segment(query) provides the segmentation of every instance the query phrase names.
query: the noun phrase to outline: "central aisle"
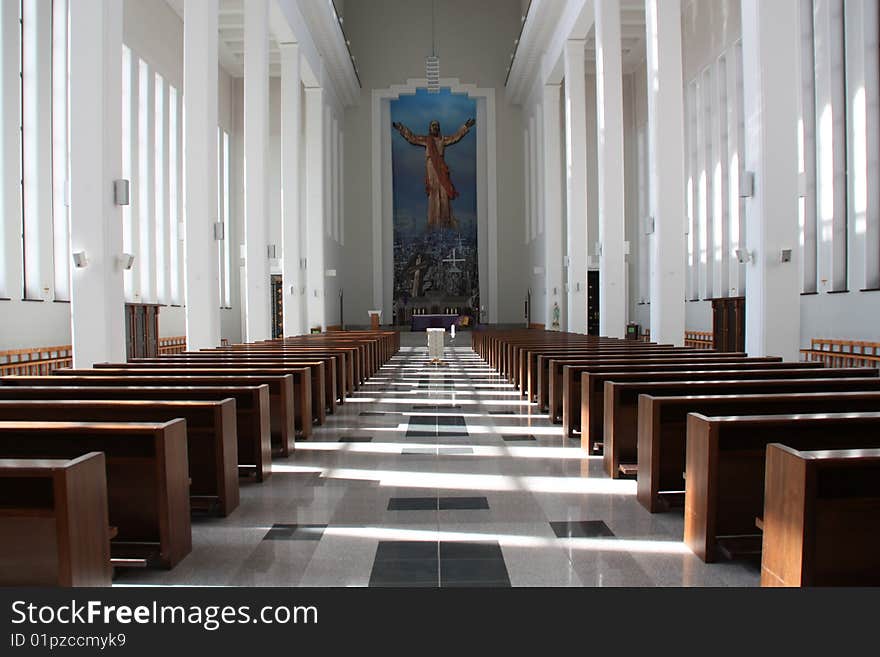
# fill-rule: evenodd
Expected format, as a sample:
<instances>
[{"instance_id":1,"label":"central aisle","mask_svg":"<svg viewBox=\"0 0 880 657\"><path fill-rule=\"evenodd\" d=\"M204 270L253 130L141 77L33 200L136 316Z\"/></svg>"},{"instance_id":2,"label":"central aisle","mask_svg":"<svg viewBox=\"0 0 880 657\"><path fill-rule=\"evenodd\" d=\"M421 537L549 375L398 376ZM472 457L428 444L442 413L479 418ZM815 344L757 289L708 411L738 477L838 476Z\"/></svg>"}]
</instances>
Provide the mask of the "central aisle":
<instances>
[{"instance_id":1,"label":"central aisle","mask_svg":"<svg viewBox=\"0 0 880 657\"><path fill-rule=\"evenodd\" d=\"M305 441L298 442L293 457L273 460L273 476L263 484L242 483L240 508L227 518L193 518L193 552L172 571L128 571L115 583L280 586L758 586L758 567L746 563L703 564L682 544L682 511L652 515L637 504L635 481L610 480L602 471L602 457L587 456L576 440L563 438L562 432L481 361L469 346L447 346L444 365L430 365L424 345L425 333L402 334L402 350ZM469 334L459 334L455 342L470 345Z\"/></svg>"}]
</instances>

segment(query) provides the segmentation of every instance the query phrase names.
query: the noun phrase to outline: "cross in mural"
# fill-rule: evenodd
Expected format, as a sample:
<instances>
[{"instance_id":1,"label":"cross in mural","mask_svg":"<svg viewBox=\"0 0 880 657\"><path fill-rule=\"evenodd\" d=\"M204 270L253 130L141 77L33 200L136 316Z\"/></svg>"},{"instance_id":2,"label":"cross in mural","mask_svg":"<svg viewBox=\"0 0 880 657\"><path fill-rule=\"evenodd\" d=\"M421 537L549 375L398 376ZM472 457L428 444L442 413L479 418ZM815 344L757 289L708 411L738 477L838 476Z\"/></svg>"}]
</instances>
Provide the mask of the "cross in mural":
<instances>
[{"instance_id":1,"label":"cross in mural","mask_svg":"<svg viewBox=\"0 0 880 657\"><path fill-rule=\"evenodd\" d=\"M452 263L452 267L448 270L453 273L459 273L461 270L457 267L457 263L461 262L465 262L465 258L456 258L456 248L453 247L451 257L443 259L442 262Z\"/></svg>"}]
</instances>

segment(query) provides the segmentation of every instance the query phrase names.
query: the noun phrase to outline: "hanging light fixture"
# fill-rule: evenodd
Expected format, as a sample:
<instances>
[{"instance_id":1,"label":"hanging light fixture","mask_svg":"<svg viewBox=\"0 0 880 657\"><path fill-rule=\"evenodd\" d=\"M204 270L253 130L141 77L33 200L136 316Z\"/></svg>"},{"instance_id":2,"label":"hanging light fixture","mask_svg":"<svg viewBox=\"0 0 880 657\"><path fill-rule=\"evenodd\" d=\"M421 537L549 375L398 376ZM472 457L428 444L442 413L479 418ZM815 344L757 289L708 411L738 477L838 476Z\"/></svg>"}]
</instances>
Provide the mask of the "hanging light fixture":
<instances>
[{"instance_id":1,"label":"hanging light fixture","mask_svg":"<svg viewBox=\"0 0 880 657\"><path fill-rule=\"evenodd\" d=\"M432 32L432 52L431 56L427 57L425 62L427 86L428 93L439 93L440 85L439 81L440 77L439 65L439 59L436 55L435 40L435 13L434 0L431 0L432 20L431 24Z\"/></svg>"}]
</instances>

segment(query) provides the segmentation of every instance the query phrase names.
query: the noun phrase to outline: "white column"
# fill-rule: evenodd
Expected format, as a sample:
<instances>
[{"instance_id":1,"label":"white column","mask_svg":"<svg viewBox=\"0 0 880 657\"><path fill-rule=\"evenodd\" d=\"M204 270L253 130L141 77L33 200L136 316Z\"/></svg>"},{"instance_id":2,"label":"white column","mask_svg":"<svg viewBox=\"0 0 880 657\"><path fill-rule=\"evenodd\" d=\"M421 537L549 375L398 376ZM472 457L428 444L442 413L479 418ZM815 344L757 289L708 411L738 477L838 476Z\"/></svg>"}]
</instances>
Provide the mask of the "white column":
<instances>
[{"instance_id":1,"label":"white column","mask_svg":"<svg viewBox=\"0 0 880 657\"><path fill-rule=\"evenodd\" d=\"M0 297L20 298L21 266L21 214L20 177L21 159L19 148L21 100L20 93L21 86L18 61L20 57L19 36L20 32L19 13L19 4L14 2L0 2L0 102L0 269Z\"/></svg>"},{"instance_id":2,"label":"white column","mask_svg":"<svg viewBox=\"0 0 880 657\"><path fill-rule=\"evenodd\" d=\"M305 130L306 166L305 176L306 184L306 212L305 216L307 272L307 314L308 328L320 326L322 330L326 328L326 321L324 301L324 198L324 130L323 89L319 87L306 87L305 92L305 101L306 124Z\"/></svg>"},{"instance_id":3,"label":"white column","mask_svg":"<svg viewBox=\"0 0 880 657\"><path fill-rule=\"evenodd\" d=\"M650 213L654 220L654 231L650 239L651 267L650 285L651 307L651 339L656 342L683 345L685 326L685 205L681 15L681 0L646 0L646 17L649 147Z\"/></svg>"},{"instance_id":4,"label":"white column","mask_svg":"<svg viewBox=\"0 0 880 657\"><path fill-rule=\"evenodd\" d=\"M543 89L542 109L543 129L543 174L545 246L545 274L546 296L545 321L547 330L553 330L554 305L558 305L560 317L559 330L566 330L566 323L563 290L563 283L562 200L563 196L560 116L560 84L546 84Z\"/></svg>"},{"instance_id":5,"label":"white column","mask_svg":"<svg viewBox=\"0 0 880 657\"><path fill-rule=\"evenodd\" d=\"M796 0L742 0L744 103L746 132L745 169L754 173L754 196L746 201L746 248L754 253L754 261L746 267L746 349L752 356L777 355L787 360L797 360L800 338L800 299L798 283L798 153L797 130L799 69L798 64L798 10ZM780 249L792 249L792 262L780 263Z\"/></svg>"},{"instance_id":6,"label":"white column","mask_svg":"<svg viewBox=\"0 0 880 657\"><path fill-rule=\"evenodd\" d=\"M245 5L244 104L245 192L245 234L246 256L245 265L246 332L245 341L252 342L270 338L270 306L267 227L268 205L268 110L269 87L268 52L268 0L252 0Z\"/></svg>"},{"instance_id":7,"label":"white column","mask_svg":"<svg viewBox=\"0 0 880 657\"><path fill-rule=\"evenodd\" d=\"M281 121L282 241L283 320L285 337L302 333L302 316L300 300L300 291L305 273L300 267L300 176L299 169L302 95L299 44L281 44Z\"/></svg>"},{"instance_id":8,"label":"white column","mask_svg":"<svg viewBox=\"0 0 880 657\"><path fill-rule=\"evenodd\" d=\"M600 262L600 335L623 338L625 333L628 297L626 284L624 247L625 213L623 105L621 47L621 20L619 0L603 0L595 4L596 64L597 86L597 120L598 182Z\"/></svg>"},{"instance_id":9,"label":"white column","mask_svg":"<svg viewBox=\"0 0 880 657\"><path fill-rule=\"evenodd\" d=\"M217 136L218 114L218 0L204 0L197 2L185 1L184 32L184 81L183 108L184 130L184 183L182 187L184 198L185 230L185 288L187 348L193 350L215 347L220 344L220 313L219 266L213 224L218 221L218 165Z\"/></svg>"},{"instance_id":10,"label":"white column","mask_svg":"<svg viewBox=\"0 0 880 657\"><path fill-rule=\"evenodd\" d=\"M589 242L587 222L587 161L585 57L583 40L568 40L564 48L565 101L566 161L567 267L567 314L569 331L587 334L587 255L589 251Z\"/></svg>"},{"instance_id":11,"label":"white column","mask_svg":"<svg viewBox=\"0 0 880 657\"><path fill-rule=\"evenodd\" d=\"M71 327L74 368L90 367L97 362L124 361L126 356L125 341L123 276L118 258L122 251L122 211L114 202L113 181L121 177L122 165L121 132L121 65L123 12L122 5L114 0L83 0L70 4L70 57L71 247L73 252L84 251L88 262L86 267L73 269L71 280Z\"/></svg>"}]
</instances>

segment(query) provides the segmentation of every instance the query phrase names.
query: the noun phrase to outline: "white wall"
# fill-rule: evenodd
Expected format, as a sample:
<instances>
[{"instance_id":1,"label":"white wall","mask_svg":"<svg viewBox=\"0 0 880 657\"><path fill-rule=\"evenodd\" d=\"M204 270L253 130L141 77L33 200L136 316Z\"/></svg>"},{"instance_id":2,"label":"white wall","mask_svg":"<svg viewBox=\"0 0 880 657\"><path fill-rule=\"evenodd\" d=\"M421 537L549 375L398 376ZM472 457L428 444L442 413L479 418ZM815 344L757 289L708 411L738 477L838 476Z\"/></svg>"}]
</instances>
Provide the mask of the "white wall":
<instances>
[{"instance_id":1,"label":"white wall","mask_svg":"<svg viewBox=\"0 0 880 657\"><path fill-rule=\"evenodd\" d=\"M361 74L362 92L359 104L345 110L345 196L344 201L345 245L340 251L339 283L345 288L345 324L369 324L367 312L373 305L371 137L371 91L425 76L424 59L431 54L431 3L402 0L374 0L370 2L348 2L345 7L345 26ZM436 16L437 53L442 77L458 78L460 82L495 88L496 108L498 216L498 322L521 323L523 302L529 283L529 271L523 266L529 255L524 243L523 174L523 140L520 108L507 104L504 93L506 69L520 23L520 3L507 0L450 0L439 4ZM330 299L332 284L328 278L328 321L333 304L338 307L338 299Z\"/></svg>"},{"instance_id":2,"label":"white wall","mask_svg":"<svg viewBox=\"0 0 880 657\"><path fill-rule=\"evenodd\" d=\"M124 0L124 42L170 83L180 89L183 84L183 21L166 3L153 0ZM14 298L9 300L0 300L0 349L70 344L70 303L43 301L24 301ZM235 236L242 215L240 201L242 185L237 161L240 157L241 129L236 123L237 106L241 104L241 90L232 77L220 68L219 87L219 124L230 133L233 159L231 190L232 198L231 231ZM232 296L234 308L222 311L222 337L239 342L241 334L238 321L239 275L237 264L238 247L236 242L233 246ZM166 306L161 308L159 315L160 336L185 335L185 313L182 307Z\"/></svg>"}]
</instances>

